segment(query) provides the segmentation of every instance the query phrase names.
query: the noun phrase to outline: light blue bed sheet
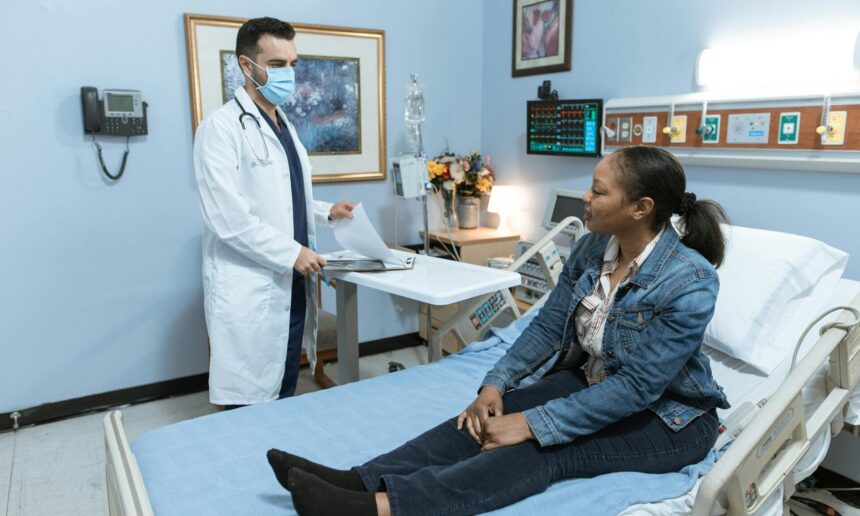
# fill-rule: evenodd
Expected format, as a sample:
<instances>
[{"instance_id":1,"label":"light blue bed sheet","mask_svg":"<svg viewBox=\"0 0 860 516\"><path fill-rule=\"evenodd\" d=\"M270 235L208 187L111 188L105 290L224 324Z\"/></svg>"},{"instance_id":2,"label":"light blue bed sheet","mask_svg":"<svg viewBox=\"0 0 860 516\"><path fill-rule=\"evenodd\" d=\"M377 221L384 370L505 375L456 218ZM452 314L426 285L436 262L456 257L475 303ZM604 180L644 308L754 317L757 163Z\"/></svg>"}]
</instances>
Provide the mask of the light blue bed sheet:
<instances>
[{"instance_id":1,"label":"light blue bed sheet","mask_svg":"<svg viewBox=\"0 0 860 516\"><path fill-rule=\"evenodd\" d=\"M132 444L156 515L295 515L289 494L276 481L264 456L271 447L283 449L333 467L346 469L366 461L397 446L459 412L473 399L480 381L530 321L530 316L503 330L496 330L485 341L474 343L461 352L431 365L416 367L343 386L283 400L212 415L171 425L142 435ZM677 473L658 475L623 472L556 483L544 492L497 511L493 515L536 514L615 514L634 503L650 503L681 496L714 464L714 452L704 460Z\"/></svg>"}]
</instances>

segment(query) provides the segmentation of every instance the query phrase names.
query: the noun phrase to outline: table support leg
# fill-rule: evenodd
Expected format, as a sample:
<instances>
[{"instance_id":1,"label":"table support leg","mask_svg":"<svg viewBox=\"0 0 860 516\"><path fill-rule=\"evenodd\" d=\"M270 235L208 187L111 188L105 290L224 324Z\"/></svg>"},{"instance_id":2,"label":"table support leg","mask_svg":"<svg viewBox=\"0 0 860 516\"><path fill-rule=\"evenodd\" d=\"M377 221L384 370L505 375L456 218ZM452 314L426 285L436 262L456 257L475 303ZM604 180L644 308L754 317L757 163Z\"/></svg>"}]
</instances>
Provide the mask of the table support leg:
<instances>
[{"instance_id":1,"label":"table support leg","mask_svg":"<svg viewBox=\"0 0 860 516\"><path fill-rule=\"evenodd\" d=\"M435 336L432 331L432 306L428 302L427 307L426 334L428 339L427 341L428 347L428 361L432 362L441 358L442 354L441 339Z\"/></svg>"},{"instance_id":2,"label":"table support leg","mask_svg":"<svg viewBox=\"0 0 860 516\"><path fill-rule=\"evenodd\" d=\"M337 347L338 353L337 372L339 386L359 380L358 325L357 302L357 288L356 284L340 280L336 289L337 333Z\"/></svg>"}]
</instances>

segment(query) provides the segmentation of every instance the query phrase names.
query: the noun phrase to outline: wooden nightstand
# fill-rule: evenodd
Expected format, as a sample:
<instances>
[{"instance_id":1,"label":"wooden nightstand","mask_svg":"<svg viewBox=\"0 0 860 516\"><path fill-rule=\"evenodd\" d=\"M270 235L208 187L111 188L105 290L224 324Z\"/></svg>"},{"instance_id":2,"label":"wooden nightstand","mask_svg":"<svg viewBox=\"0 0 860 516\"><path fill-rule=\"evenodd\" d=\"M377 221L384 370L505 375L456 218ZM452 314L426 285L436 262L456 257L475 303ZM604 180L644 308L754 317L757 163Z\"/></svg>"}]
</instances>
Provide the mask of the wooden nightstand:
<instances>
[{"instance_id":1,"label":"wooden nightstand","mask_svg":"<svg viewBox=\"0 0 860 516\"><path fill-rule=\"evenodd\" d=\"M503 231L499 231L494 228L481 227L473 229L450 229L450 237L446 229L437 229L429 231L430 244L441 242L448 246L455 246L463 262L484 266L488 258L514 255L516 251L516 244L521 238L519 234ZM462 303L455 303L447 306L433 306L432 312L432 332L440 327L458 312ZM453 335L449 334L443 338L442 344L443 350L449 353L455 352L460 349L457 342ZM419 318L419 335L426 340L426 305L421 303ZM420 230L419 235L423 242L424 233Z\"/></svg>"},{"instance_id":2,"label":"wooden nightstand","mask_svg":"<svg viewBox=\"0 0 860 516\"><path fill-rule=\"evenodd\" d=\"M473 229L451 229L450 234L444 229L429 230L429 237L432 245L433 241L443 243L448 246L453 244L457 249L463 262L480 265L484 265L487 258L513 255L516 250L516 244L520 239L520 235L514 233L499 231L494 228L481 227ZM420 231L419 235L423 242L424 231Z\"/></svg>"}]
</instances>

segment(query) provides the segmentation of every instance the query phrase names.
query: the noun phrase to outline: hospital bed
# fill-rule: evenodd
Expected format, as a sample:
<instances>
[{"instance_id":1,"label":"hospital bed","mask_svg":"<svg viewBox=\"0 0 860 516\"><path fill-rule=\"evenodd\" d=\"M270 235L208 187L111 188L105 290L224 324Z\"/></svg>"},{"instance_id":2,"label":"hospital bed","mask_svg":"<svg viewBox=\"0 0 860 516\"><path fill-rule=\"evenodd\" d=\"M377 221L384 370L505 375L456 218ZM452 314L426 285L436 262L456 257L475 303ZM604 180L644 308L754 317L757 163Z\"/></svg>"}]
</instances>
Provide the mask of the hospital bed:
<instances>
[{"instance_id":1,"label":"hospital bed","mask_svg":"<svg viewBox=\"0 0 860 516\"><path fill-rule=\"evenodd\" d=\"M277 483L264 457L269 448L281 448L336 468L349 468L391 449L461 411L473 398L480 381L536 314L532 312L504 329L492 328L487 337L438 362L331 389L182 422L144 434L128 445L119 411L105 417L109 507L111 515L234 514L294 514L290 497ZM492 513L501 515L558 513L653 514L680 513L779 514L798 481L813 471L825 455L832 435L839 432L845 422L860 426L860 407L848 406L860 374L860 329L851 326L854 316L845 310L833 316L845 326L831 328L819 336L816 329L800 345L798 365L791 371L791 351L767 375L736 358L707 347L716 380L723 386L733 408L719 413L725 422L752 405L743 431L723 450L713 450L703 461L676 473L655 475L621 472L589 479L561 481L539 494ZM793 302L797 306L771 337L775 341L791 341L791 350L807 323L826 308L844 304L860 310L860 282L842 279Z\"/></svg>"}]
</instances>

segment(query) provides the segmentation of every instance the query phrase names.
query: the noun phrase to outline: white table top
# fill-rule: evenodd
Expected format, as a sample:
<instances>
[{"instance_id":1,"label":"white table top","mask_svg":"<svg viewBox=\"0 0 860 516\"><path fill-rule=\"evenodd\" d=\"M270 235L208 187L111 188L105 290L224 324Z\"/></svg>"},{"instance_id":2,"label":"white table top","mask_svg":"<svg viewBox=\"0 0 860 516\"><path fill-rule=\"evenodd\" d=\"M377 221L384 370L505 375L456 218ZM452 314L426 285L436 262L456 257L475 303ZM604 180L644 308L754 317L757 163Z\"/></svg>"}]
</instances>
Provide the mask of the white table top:
<instances>
[{"instance_id":1,"label":"white table top","mask_svg":"<svg viewBox=\"0 0 860 516\"><path fill-rule=\"evenodd\" d=\"M519 273L437 258L412 254L394 250L395 255L399 257L415 257L415 267L409 270L380 272L333 272L327 273L333 278L435 305L445 305L475 297L505 288L509 288L520 284L521 280Z\"/></svg>"}]
</instances>

